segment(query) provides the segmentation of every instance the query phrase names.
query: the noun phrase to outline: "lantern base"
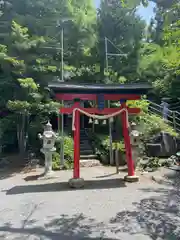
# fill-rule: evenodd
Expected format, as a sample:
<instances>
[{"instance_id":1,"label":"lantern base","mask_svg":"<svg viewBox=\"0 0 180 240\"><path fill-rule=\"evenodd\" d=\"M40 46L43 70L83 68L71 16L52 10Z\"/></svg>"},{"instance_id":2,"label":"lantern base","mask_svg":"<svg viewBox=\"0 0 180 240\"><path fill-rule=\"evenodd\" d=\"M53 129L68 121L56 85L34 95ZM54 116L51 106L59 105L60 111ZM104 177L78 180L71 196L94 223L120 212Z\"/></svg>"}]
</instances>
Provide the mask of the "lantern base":
<instances>
[{"instance_id":1,"label":"lantern base","mask_svg":"<svg viewBox=\"0 0 180 240\"><path fill-rule=\"evenodd\" d=\"M134 182L138 182L139 181L139 177L135 175L133 176L128 176L128 175L124 177L124 179L126 182L130 182L130 183Z\"/></svg>"},{"instance_id":2,"label":"lantern base","mask_svg":"<svg viewBox=\"0 0 180 240\"><path fill-rule=\"evenodd\" d=\"M73 178L69 180L69 186L72 188L77 188L75 189L80 188L84 187L85 183L84 179L83 178L79 178L75 179L77 178Z\"/></svg>"},{"instance_id":3,"label":"lantern base","mask_svg":"<svg viewBox=\"0 0 180 240\"><path fill-rule=\"evenodd\" d=\"M50 170L52 171L45 172L37 179L41 180L45 180L53 178L56 178L55 174L54 176L54 171Z\"/></svg>"}]
</instances>

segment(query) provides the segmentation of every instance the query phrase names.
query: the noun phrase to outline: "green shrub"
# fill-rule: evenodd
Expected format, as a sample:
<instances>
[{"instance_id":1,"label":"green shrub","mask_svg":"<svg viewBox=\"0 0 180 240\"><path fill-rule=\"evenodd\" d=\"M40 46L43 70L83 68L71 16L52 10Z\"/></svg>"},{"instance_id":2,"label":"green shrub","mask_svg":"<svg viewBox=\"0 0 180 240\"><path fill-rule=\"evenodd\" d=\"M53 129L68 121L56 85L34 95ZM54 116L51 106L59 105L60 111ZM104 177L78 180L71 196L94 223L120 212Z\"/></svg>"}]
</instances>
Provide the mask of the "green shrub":
<instances>
[{"instance_id":1,"label":"green shrub","mask_svg":"<svg viewBox=\"0 0 180 240\"><path fill-rule=\"evenodd\" d=\"M106 147L105 146L104 147L102 143L105 137L107 137L107 135L105 135L92 133L88 135L90 136L92 142L92 146L94 150L95 154L99 157L100 160L100 157L102 154L106 156L108 156L108 151Z\"/></svg>"},{"instance_id":2,"label":"green shrub","mask_svg":"<svg viewBox=\"0 0 180 240\"><path fill-rule=\"evenodd\" d=\"M142 132L144 140L148 140L149 139L155 135L163 131L167 132L168 133L172 136L178 136L178 134L174 131L172 127L165 123L163 119L158 116L154 115L146 114L145 113L140 116L140 117L138 125L141 127L140 131Z\"/></svg>"},{"instance_id":3,"label":"green shrub","mask_svg":"<svg viewBox=\"0 0 180 240\"><path fill-rule=\"evenodd\" d=\"M172 158L165 159L161 159L157 157L148 157L144 156L144 157L139 159L139 168L144 170L147 171L156 171L158 168L163 167L168 167L172 166L172 163L174 166L174 162L176 158L175 156L170 157Z\"/></svg>"},{"instance_id":4,"label":"green shrub","mask_svg":"<svg viewBox=\"0 0 180 240\"><path fill-rule=\"evenodd\" d=\"M125 148L124 141L121 141L117 142L113 142L112 145L112 149L115 150L120 150L121 152L125 152ZM110 140L109 136L105 135L104 138L102 136L100 140L101 140L101 143L104 148L108 151L109 151L110 144Z\"/></svg>"},{"instance_id":5,"label":"green shrub","mask_svg":"<svg viewBox=\"0 0 180 240\"><path fill-rule=\"evenodd\" d=\"M73 166L73 161L74 155L73 157L74 149L74 144L73 140L71 136L65 136L64 139L64 157L65 161L64 166L65 169L71 169ZM61 137L58 137L57 141L56 142L56 146L57 152L53 154L53 170L59 170L60 168L60 154L59 154L61 150Z\"/></svg>"},{"instance_id":6,"label":"green shrub","mask_svg":"<svg viewBox=\"0 0 180 240\"><path fill-rule=\"evenodd\" d=\"M131 100L127 101L127 103L128 107L133 108L140 108L142 112L147 113L148 113L149 102L145 99L141 99L143 100L138 101L140 100L135 100L137 101Z\"/></svg>"},{"instance_id":7,"label":"green shrub","mask_svg":"<svg viewBox=\"0 0 180 240\"><path fill-rule=\"evenodd\" d=\"M53 152L52 161L52 169L55 170L60 170L60 154L56 152L54 154Z\"/></svg>"},{"instance_id":8,"label":"green shrub","mask_svg":"<svg viewBox=\"0 0 180 240\"><path fill-rule=\"evenodd\" d=\"M136 107L140 108L142 112L141 114L134 117L133 117L132 121L133 119L137 124L137 128L139 128L139 131L143 134L144 140L150 139L150 138L159 133L163 131L167 132L168 133L172 136L176 136L178 135L173 129L173 128L166 123L164 121L162 118L154 114L150 114L148 111L149 102L144 99L140 100L142 101L128 101L128 106L131 107Z\"/></svg>"},{"instance_id":9,"label":"green shrub","mask_svg":"<svg viewBox=\"0 0 180 240\"><path fill-rule=\"evenodd\" d=\"M60 170L60 154L57 152L55 152L52 157L52 168L54 171L59 170ZM72 169L73 167L73 159L65 159L64 168L65 169Z\"/></svg>"},{"instance_id":10,"label":"green shrub","mask_svg":"<svg viewBox=\"0 0 180 240\"><path fill-rule=\"evenodd\" d=\"M108 156L109 155L109 151L110 145L109 136L107 135L93 134L93 144L95 152L96 155L100 157L101 155L105 156ZM120 142L113 142L112 146L113 150L117 149L121 151L123 154L125 151L125 146L123 141L118 141Z\"/></svg>"},{"instance_id":11,"label":"green shrub","mask_svg":"<svg viewBox=\"0 0 180 240\"><path fill-rule=\"evenodd\" d=\"M120 152L125 153L125 145L123 141L118 141L120 142L113 142L113 147L112 145L113 149L114 150L120 150Z\"/></svg>"}]
</instances>

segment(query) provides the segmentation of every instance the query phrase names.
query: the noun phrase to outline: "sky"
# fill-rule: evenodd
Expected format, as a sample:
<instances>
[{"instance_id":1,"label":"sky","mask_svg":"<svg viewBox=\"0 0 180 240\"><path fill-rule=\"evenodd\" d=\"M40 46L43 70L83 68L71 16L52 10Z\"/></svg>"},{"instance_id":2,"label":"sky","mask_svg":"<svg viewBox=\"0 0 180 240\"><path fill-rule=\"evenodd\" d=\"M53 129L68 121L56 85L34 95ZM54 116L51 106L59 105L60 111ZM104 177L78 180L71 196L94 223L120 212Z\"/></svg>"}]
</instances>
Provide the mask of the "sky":
<instances>
[{"instance_id":1,"label":"sky","mask_svg":"<svg viewBox=\"0 0 180 240\"><path fill-rule=\"evenodd\" d=\"M151 18L154 16L153 9L155 5L154 3L150 2L148 7L146 8L145 9L142 5L138 10L138 13L142 18L143 19L148 23L149 23ZM97 8L98 7L100 3L100 0L95 0L95 4Z\"/></svg>"}]
</instances>

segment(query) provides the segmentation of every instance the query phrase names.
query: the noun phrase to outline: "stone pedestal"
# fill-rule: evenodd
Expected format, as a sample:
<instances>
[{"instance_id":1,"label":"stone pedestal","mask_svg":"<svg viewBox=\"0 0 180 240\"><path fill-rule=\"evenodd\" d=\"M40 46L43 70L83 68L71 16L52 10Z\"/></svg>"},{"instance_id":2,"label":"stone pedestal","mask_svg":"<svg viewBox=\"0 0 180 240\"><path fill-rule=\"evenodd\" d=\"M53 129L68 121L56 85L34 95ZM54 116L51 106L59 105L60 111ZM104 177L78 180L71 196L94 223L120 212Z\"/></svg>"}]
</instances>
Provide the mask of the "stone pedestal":
<instances>
[{"instance_id":1,"label":"stone pedestal","mask_svg":"<svg viewBox=\"0 0 180 240\"><path fill-rule=\"evenodd\" d=\"M140 150L139 146L132 146L132 155L134 163L134 168L135 170L138 164L138 162L140 155Z\"/></svg>"},{"instance_id":2,"label":"stone pedestal","mask_svg":"<svg viewBox=\"0 0 180 240\"><path fill-rule=\"evenodd\" d=\"M135 175L133 176L128 176L128 175L124 177L124 179L126 182L130 182L130 183L134 182L138 182L139 181L139 177Z\"/></svg>"},{"instance_id":3,"label":"stone pedestal","mask_svg":"<svg viewBox=\"0 0 180 240\"><path fill-rule=\"evenodd\" d=\"M128 176L128 175L124 177L124 181L132 183L133 182L139 182L139 177L135 175L133 176Z\"/></svg>"},{"instance_id":4,"label":"stone pedestal","mask_svg":"<svg viewBox=\"0 0 180 240\"><path fill-rule=\"evenodd\" d=\"M77 178L73 178L69 180L69 186L72 188L78 188L76 189L84 187L85 183L84 179L83 178L79 178L75 179Z\"/></svg>"},{"instance_id":5,"label":"stone pedestal","mask_svg":"<svg viewBox=\"0 0 180 240\"><path fill-rule=\"evenodd\" d=\"M53 154L56 150L56 148L48 149L42 148L41 151L45 156L45 167L43 175L43 178L50 178L52 177L54 172L52 170L52 156Z\"/></svg>"},{"instance_id":6,"label":"stone pedestal","mask_svg":"<svg viewBox=\"0 0 180 240\"><path fill-rule=\"evenodd\" d=\"M57 177L54 175L54 171L48 171L50 172L45 172L37 179L41 180L45 180L55 178Z\"/></svg>"}]
</instances>

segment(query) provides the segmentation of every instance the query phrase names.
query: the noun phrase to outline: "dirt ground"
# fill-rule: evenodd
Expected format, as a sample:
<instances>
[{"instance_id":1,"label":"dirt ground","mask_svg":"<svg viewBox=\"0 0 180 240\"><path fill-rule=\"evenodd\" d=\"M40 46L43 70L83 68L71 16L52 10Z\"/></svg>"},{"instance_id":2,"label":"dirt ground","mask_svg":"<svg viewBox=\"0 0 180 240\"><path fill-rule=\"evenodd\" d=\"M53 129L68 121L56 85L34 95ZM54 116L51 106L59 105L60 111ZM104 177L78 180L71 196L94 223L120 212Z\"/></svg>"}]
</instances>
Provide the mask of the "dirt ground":
<instances>
[{"instance_id":1,"label":"dirt ground","mask_svg":"<svg viewBox=\"0 0 180 240\"><path fill-rule=\"evenodd\" d=\"M78 190L70 189L67 183L72 176L72 171L64 171L54 172L54 179L44 180L37 180L36 175L42 174L42 169L37 169L36 171L23 173L1 172L0 177L0 239L31 240L44 239L52 240L56 239L61 240L99 239L140 240L157 240L164 239L171 240L180 239L180 203L179 180L180 172L162 168L157 173L146 173L142 176L139 172L140 180L138 183L124 183L123 178L126 172L122 171L115 175L116 169L112 167L104 167L83 168L81 170L81 176L85 179L86 183L84 188Z\"/></svg>"}]
</instances>

